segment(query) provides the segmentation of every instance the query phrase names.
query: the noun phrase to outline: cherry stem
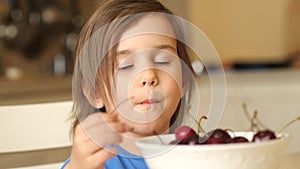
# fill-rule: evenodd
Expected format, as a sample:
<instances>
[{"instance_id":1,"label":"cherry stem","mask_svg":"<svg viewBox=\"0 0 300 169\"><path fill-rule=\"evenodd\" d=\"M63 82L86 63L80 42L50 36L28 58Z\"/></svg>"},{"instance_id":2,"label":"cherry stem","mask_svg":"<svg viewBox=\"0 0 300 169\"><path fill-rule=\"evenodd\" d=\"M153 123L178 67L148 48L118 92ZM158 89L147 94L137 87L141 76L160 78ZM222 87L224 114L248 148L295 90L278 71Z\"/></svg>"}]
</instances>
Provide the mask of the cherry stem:
<instances>
[{"instance_id":1,"label":"cherry stem","mask_svg":"<svg viewBox=\"0 0 300 169\"><path fill-rule=\"evenodd\" d=\"M279 133L281 133L289 127L290 125L299 120L300 122L300 116L298 116L298 117L292 120L284 126L283 126L281 130L279 130Z\"/></svg>"},{"instance_id":2,"label":"cherry stem","mask_svg":"<svg viewBox=\"0 0 300 169\"><path fill-rule=\"evenodd\" d=\"M161 143L161 144L165 144L161 137L159 135L155 130L152 130L152 133L157 136L157 137Z\"/></svg>"},{"instance_id":3,"label":"cherry stem","mask_svg":"<svg viewBox=\"0 0 300 169\"><path fill-rule=\"evenodd\" d=\"M199 120L197 120L191 113L190 115L190 110L191 106L189 105L186 113L188 114L190 118L192 118L195 123L196 123L198 128L197 131L199 134L200 132L204 133L207 137L208 135L205 131L201 126L201 122L203 119L207 119L207 117L205 116L201 116Z\"/></svg>"},{"instance_id":4,"label":"cherry stem","mask_svg":"<svg viewBox=\"0 0 300 169\"><path fill-rule=\"evenodd\" d=\"M257 124L258 124L264 128L265 129L270 129L270 128L266 126L266 125L262 123L260 119L259 119L257 115L256 118Z\"/></svg>"},{"instance_id":5,"label":"cherry stem","mask_svg":"<svg viewBox=\"0 0 300 169\"><path fill-rule=\"evenodd\" d=\"M258 113L256 109L253 113L253 115L251 119L251 131L254 131L254 129L260 130L260 129L257 123L257 115Z\"/></svg>"},{"instance_id":6,"label":"cherry stem","mask_svg":"<svg viewBox=\"0 0 300 169\"><path fill-rule=\"evenodd\" d=\"M254 126L255 126L254 122L253 117L251 117L247 107L246 103L243 103L242 106L245 114L247 118L250 122L251 123L250 130L250 131L254 131Z\"/></svg>"},{"instance_id":7,"label":"cherry stem","mask_svg":"<svg viewBox=\"0 0 300 169\"><path fill-rule=\"evenodd\" d=\"M247 107L245 103L243 103L243 106L242 104L244 112L247 118L250 122L251 123L250 130L250 131L259 130L260 130L260 129L259 125L266 129L269 129L269 127L268 127L262 123L258 117L258 112L256 109L253 113L253 116L251 117Z\"/></svg>"},{"instance_id":8,"label":"cherry stem","mask_svg":"<svg viewBox=\"0 0 300 169\"><path fill-rule=\"evenodd\" d=\"M246 104L247 103L243 103L242 106L245 114L248 120L251 121L251 117Z\"/></svg>"},{"instance_id":9,"label":"cherry stem","mask_svg":"<svg viewBox=\"0 0 300 169\"><path fill-rule=\"evenodd\" d=\"M201 126L201 124L202 120L206 120L207 118L207 117L203 115L204 116L201 116L197 124L198 126L198 133L202 132L203 133L207 136L209 135L205 132L205 131Z\"/></svg>"}]
</instances>

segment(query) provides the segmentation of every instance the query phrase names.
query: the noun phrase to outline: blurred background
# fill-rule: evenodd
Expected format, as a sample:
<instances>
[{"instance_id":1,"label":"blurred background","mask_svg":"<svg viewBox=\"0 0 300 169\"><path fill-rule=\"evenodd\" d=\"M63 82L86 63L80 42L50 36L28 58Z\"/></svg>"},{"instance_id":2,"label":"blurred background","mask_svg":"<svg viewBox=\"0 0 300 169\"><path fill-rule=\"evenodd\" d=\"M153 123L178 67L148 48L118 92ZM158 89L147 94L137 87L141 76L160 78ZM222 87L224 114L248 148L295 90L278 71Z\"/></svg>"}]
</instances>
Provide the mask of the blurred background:
<instances>
[{"instance_id":1,"label":"blurred background","mask_svg":"<svg viewBox=\"0 0 300 169\"><path fill-rule=\"evenodd\" d=\"M97 6L98 0L42 0L0 0L0 94L2 94L0 101L5 104L15 100L15 104L23 101L26 94L26 90L43 90L48 86L48 91L52 90L69 91L67 92L60 92L53 98L37 99L41 102L56 99L64 100L70 97L70 79L74 62L73 53L78 34L88 17ZM262 2L258 0L246 1L230 0L222 2L215 0L208 1L202 0L191 0L187 1L175 0L160 0L167 6L178 14L194 24L205 33L215 46L226 69L240 70L249 69L269 69L299 67L300 49L300 2L296 0L281 0L277 1L267 0ZM18 94L19 101L12 93ZM34 92L27 92L31 94L33 99ZM28 102L31 100L24 99Z\"/></svg>"},{"instance_id":2,"label":"blurred background","mask_svg":"<svg viewBox=\"0 0 300 169\"><path fill-rule=\"evenodd\" d=\"M194 24L205 33L214 45L218 52L226 73L227 93L223 116L220 126L237 130L247 130L250 122L245 118L242 107L242 103L247 103L250 112L258 110L259 116L267 126L276 130L300 114L300 107L299 103L300 91L300 0L228 0L224 1L216 0L159 0L180 16ZM86 21L101 0L0 0L0 105L18 105L67 101L72 100L71 88L72 82L72 71L74 63L74 49L79 32ZM55 127L59 127L49 137L55 139L58 133L67 148L59 150L60 159L50 159L50 163L64 161L69 155L70 142L68 133L69 129L65 127L65 121L69 116L67 110L71 109L71 102L67 102L67 105L63 104L65 115L55 109L50 112L55 121L64 116ZM211 103L211 92L209 78L204 72L200 90L201 100L201 112L209 112ZM286 131L292 133L294 139L288 149L288 153L300 152L300 137L299 132L300 124L296 123ZM0 117L5 124L19 124L23 118L29 118L26 114L17 114L11 118L18 117L19 121L12 123L4 118L9 117L8 112ZM43 116L39 118L33 115L31 120L42 124L30 123L34 129L38 125L51 126L53 121L41 120ZM26 158L20 156L20 164L14 166L22 166L27 162L34 164L36 156L34 152ZM38 164L46 163L53 154L48 152ZM0 162L0 169L7 163L2 154ZM53 140L45 136L46 140L44 144L52 144ZM16 156L12 155L6 158L16 162ZM25 133L16 138L26 138L26 131ZM3 125L1 133L8 132ZM18 125L15 130L23 129ZM28 145L36 144L28 141Z\"/></svg>"},{"instance_id":3,"label":"blurred background","mask_svg":"<svg viewBox=\"0 0 300 169\"><path fill-rule=\"evenodd\" d=\"M97 1L69 0L0 0L0 96L1 94L0 104L13 104L54 101L59 100L66 100L71 98L71 77L74 63L73 52L76 45L77 37L83 25L98 3Z\"/></svg>"},{"instance_id":4,"label":"blurred background","mask_svg":"<svg viewBox=\"0 0 300 169\"><path fill-rule=\"evenodd\" d=\"M58 94L55 98L37 99L41 102L55 99L69 99L70 95L66 96L70 91L70 81L74 62L73 53L78 34L88 17L97 6L99 1L93 0L43 0L0 0L0 94L3 94L0 100L3 104L15 99L15 103L22 102L23 97L27 97L26 90L43 90L47 85L49 90L69 91ZM175 0L160 0L167 6L202 30L214 44L226 69L240 70L249 69L269 69L299 67L300 49L300 2L296 0L281 0L277 1L267 0L262 2L258 0L248 1L229 0L220 2L216 0L207 1L203 0L191 0L187 1ZM11 93L19 94L19 101ZM6 101L3 101L4 95Z\"/></svg>"}]
</instances>

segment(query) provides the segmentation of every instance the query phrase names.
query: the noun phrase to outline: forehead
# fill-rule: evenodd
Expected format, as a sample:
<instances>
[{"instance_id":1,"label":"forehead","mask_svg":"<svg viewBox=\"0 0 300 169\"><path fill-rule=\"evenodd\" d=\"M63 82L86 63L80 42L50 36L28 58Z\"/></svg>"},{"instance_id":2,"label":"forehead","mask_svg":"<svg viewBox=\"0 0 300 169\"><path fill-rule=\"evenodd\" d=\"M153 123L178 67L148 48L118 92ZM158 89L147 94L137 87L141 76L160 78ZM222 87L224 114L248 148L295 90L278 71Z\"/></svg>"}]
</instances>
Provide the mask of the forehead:
<instances>
[{"instance_id":1,"label":"forehead","mask_svg":"<svg viewBox=\"0 0 300 169\"><path fill-rule=\"evenodd\" d=\"M151 13L146 15L134 25L130 28L124 32L124 33L121 37L121 41L129 38L134 36L146 34L157 34L175 38L176 39L174 31L172 26L170 22L164 14Z\"/></svg>"}]
</instances>

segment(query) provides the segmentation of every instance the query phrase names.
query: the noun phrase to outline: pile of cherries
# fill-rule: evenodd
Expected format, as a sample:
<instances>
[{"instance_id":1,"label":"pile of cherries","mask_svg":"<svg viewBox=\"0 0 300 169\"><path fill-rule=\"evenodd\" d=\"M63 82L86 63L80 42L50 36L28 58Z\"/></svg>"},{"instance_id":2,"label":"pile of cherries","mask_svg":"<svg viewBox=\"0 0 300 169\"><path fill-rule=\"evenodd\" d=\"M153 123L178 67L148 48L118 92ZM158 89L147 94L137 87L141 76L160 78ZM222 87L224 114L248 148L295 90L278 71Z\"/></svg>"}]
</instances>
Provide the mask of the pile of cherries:
<instances>
[{"instance_id":1,"label":"pile of cherries","mask_svg":"<svg viewBox=\"0 0 300 169\"><path fill-rule=\"evenodd\" d=\"M201 136L194 130L188 126L180 126L182 127L178 127L175 131L175 135L176 139L170 142L170 144L185 144L189 145L208 144L222 144L235 143L254 142L258 142L271 140L277 138L274 132L270 130L264 130L256 132L253 137L252 140L248 140L246 137L240 136L235 136L231 137L229 133L225 130L219 128L211 131Z\"/></svg>"},{"instance_id":2,"label":"pile of cherries","mask_svg":"<svg viewBox=\"0 0 300 169\"><path fill-rule=\"evenodd\" d=\"M267 128L260 120L257 115L257 111L254 112L251 118L245 104L243 104L244 111L247 117L251 123L250 130L255 133L250 141L246 137L240 136L235 136L233 131L233 138L228 132L232 130L226 130L218 128L213 130L209 132L205 132L202 128L200 124L202 119L208 119L203 115L198 121L192 117L188 112L188 115L195 121L198 126L198 133L190 127L185 125L178 127L175 131L175 140L171 141L170 144L184 144L189 145L208 144L222 144L235 143L256 142L260 142L272 140L280 138L276 136L275 132ZM297 121L300 120L300 116L287 123L279 132L279 133L283 132L288 126Z\"/></svg>"}]
</instances>

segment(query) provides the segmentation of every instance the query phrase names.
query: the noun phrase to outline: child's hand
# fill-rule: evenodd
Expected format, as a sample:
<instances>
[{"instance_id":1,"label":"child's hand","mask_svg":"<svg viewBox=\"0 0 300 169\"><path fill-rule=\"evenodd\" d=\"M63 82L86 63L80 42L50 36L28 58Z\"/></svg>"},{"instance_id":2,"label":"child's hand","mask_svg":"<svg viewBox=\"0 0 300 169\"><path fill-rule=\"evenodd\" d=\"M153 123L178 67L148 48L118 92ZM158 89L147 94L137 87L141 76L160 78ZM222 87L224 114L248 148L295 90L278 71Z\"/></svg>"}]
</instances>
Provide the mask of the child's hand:
<instances>
[{"instance_id":1,"label":"child's hand","mask_svg":"<svg viewBox=\"0 0 300 169\"><path fill-rule=\"evenodd\" d=\"M96 169L103 168L107 160L108 160L117 154L117 151L115 147L105 148L104 150L104 146L116 143L120 143L123 139L119 133L127 132L127 127L122 123L118 120L118 116L116 114L100 113L96 113L89 116L79 125L75 128L73 145L71 155L71 160L65 169Z\"/></svg>"}]
</instances>

